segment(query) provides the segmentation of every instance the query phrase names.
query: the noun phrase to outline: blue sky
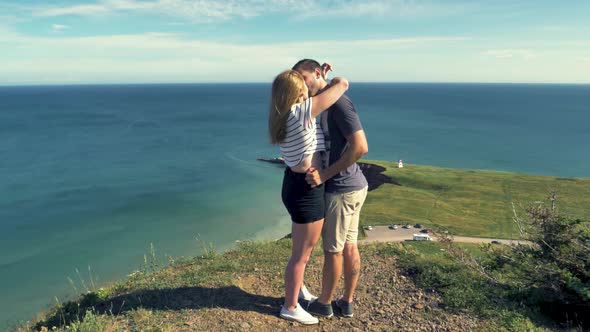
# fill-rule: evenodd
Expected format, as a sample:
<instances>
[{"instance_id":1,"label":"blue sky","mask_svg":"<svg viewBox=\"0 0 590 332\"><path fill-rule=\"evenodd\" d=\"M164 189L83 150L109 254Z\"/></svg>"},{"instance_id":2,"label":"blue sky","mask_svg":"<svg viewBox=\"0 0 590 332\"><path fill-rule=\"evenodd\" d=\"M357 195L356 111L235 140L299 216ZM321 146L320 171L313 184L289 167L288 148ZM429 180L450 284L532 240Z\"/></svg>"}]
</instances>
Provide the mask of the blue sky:
<instances>
[{"instance_id":1,"label":"blue sky","mask_svg":"<svg viewBox=\"0 0 590 332\"><path fill-rule=\"evenodd\" d=\"M0 84L150 83L163 82L267 82L301 58L307 57L334 64L335 75L359 82L512 82L590 83L590 0L536 1L391 0L387 1L345 0L218 0L118 0L62 1L2 0L0 8Z\"/></svg>"}]
</instances>

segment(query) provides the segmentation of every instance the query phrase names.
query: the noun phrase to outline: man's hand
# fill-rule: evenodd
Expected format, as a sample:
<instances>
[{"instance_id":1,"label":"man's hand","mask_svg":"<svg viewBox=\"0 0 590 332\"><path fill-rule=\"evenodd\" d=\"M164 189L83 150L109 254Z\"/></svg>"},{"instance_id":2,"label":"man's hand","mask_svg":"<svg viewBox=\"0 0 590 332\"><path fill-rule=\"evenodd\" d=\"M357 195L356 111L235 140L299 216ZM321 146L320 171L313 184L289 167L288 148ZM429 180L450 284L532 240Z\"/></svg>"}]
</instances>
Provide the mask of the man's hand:
<instances>
[{"instance_id":1,"label":"man's hand","mask_svg":"<svg viewBox=\"0 0 590 332\"><path fill-rule=\"evenodd\" d=\"M322 64L322 78L326 79L327 77L328 72L333 70L332 66L330 64L326 63Z\"/></svg>"},{"instance_id":2,"label":"man's hand","mask_svg":"<svg viewBox=\"0 0 590 332\"><path fill-rule=\"evenodd\" d=\"M307 171L306 178L306 182L313 188L317 187L318 186L324 182L323 175L320 171L313 167L312 167Z\"/></svg>"},{"instance_id":3,"label":"man's hand","mask_svg":"<svg viewBox=\"0 0 590 332\"><path fill-rule=\"evenodd\" d=\"M320 171L309 170L306 176L306 180L309 184L318 183L323 183L356 162L357 161L368 152L368 146L365 135L363 130L359 130L346 137L346 139L349 145L348 147L337 161L329 166L329 167Z\"/></svg>"}]
</instances>

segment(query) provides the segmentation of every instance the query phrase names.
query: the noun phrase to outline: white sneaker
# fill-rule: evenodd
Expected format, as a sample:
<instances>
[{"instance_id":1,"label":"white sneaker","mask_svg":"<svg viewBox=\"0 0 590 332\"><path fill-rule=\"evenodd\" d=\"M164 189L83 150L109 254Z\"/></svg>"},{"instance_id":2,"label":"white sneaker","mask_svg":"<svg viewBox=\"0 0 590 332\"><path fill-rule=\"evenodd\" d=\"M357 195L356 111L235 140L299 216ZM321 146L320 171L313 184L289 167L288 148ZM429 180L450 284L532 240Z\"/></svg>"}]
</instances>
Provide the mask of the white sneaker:
<instances>
[{"instance_id":1,"label":"white sneaker","mask_svg":"<svg viewBox=\"0 0 590 332\"><path fill-rule=\"evenodd\" d=\"M318 299L318 297L311 294L308 290L304 284L303 283L299 291L298 298L300 300L306 300L304 301L312 302Z\"/></svg>"},{"instance_id":2,"label":"white sneaker","mask_svg":"<svg viewBox=\"0 0 590 332\"><path fill-rule=\"evenodd\" d=\"M305 325L318 324L319 320L315 317L310 314L301 307L301 305L297 305L294 311L287 310L284 306L281 308L280 317L287 320L298 322Z\"/></svg>"}]
</instances>

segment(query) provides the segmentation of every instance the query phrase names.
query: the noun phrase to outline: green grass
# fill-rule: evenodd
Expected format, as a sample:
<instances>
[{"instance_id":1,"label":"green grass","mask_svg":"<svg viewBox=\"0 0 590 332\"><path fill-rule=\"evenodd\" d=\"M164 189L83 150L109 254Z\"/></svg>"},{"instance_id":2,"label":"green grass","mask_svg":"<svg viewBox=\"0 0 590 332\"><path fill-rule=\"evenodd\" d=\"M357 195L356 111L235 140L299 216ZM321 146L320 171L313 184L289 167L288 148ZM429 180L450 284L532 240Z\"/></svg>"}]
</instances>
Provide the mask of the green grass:
<instances>
[{"instance_id":1,"label":"green grass","mask_svg":"<svg viewBox=\"0 0 590 332\"><path fill-rule=\"evenodd\" d=\"M195 309L205 309L198 314L203 316L199 324L206 324L206 320L217 321L222 317L213 315L207 308L226 308L231 311L240 311L247 307L249 311L263 310L267 314L277 315L270 309L254 309L258 305L278 302L284 288L282 273L290 254L291 242L287 240L268 242L243 242L235 249L221 254L211 251L200 257L171 262L167 267L148 261L147 268L130 276L127 280L115 283L107 287L87 292L77 299L58 305L47 312L44 319L33 326L24 327L18 331L40 330L56 326L58 331L78 332L139 330L144 331L168 331L189 330L183 323L195 319ZM455 262L441 249L444 244L429 242L408 242L404 243L380 243L361 247L361 256L391 257L399 262L396 266L416 280L416 285L426 291L435 290L442 295L444 307L449 311L470 313L479 316L485 321L483 326L490 331L526 331L543 332L551 330L542 327L546 322L536 312L520 308L518 303L510 302L506 291L491 286L476 274ZM459 244L464 250L482 255L477 244ZM264 281L267 293L276 295L264 295L250 287ZM208 330L217 326L196 325L201 330ZM314 250L315 263L322 250ZM315 266L316 273L322 270L320 266ZM151 266L161 266L152 270Z\"/></svg>"},{"instance_id":2,"label":"green grass","mask_svg":"<svg viewBox=\"0 0 590 332\"><path fill-rule=\"evenodd\" d=\"M283 272L291 253L291 241L285 240L268 242L242 242L234 249L221 254L210 248L201 256L194 258L170 261L167 265L157 261L155 251L152 246L141 270L129 275L126 281L119 281L103 288L88 290L75 300L60 302L43 315L44 319L31 326L23 326L19 331L39 330L56 326L58 331L123 331L134 326L143 331L175 331L187 328L181 324L192 314L185 309L206 308L214 308L235 302L235 308L229 308L233 310L246 305L235 298L243 298L247 301L252 301L251 295L236 287L236 283L242 286L240 280L247 275L255 274L257 278L267 280L274 288L272 293L281 294L283 290ZM313 257L321 255L321 250L314 250Z\"/></svg>"},{"instance_id":3,"label":"green grass","mask_svg":"<svg viewBox=\"0 0 590 332\"><path fill-rule=\"evenodd\" d=\"M455 312L466 312L484 319L487 325L485 329L492 331L520 331L543 332L553 331L557 324L541 314L538 308L530 308L522 306L519 296L524 291L493 284L477 273L469 269L448 255L443 249L445 245L441 243L431 242L405 242L395 246L382 247L381 255L388 255L397 256L400 268L414 280L417 286L427 291L432 290L441 295L443 308L448 311ZM477 258L483 258L489 255L479 248L486 245L477 244L456 244ZM562 331L577 331L574 327Z\"/></svg>"},{"instance_id":4,"label":"green grass","mask_svg":"<svg viewBox=\"0 0 590 332\"><path fill-rule=\"evenodd\" d=\"M404 168L398 170L396 163L379 161L364 161L386 167L384 174L398 181L401 185L384 184L369 194L361 214L361 224L366 225L386 225L394 223L420 223L428 227L438 227L448 229L452 234L468 236L508 238L518 238L518 233L513 221L512 202L517 206L539 201L546 201L550 189L558 190L558 205L561 210L571 216L585 218L590 214L590 179L582 178L564 178L495 171L452 169L404 164Z\"/></svg>"}]
</instances>

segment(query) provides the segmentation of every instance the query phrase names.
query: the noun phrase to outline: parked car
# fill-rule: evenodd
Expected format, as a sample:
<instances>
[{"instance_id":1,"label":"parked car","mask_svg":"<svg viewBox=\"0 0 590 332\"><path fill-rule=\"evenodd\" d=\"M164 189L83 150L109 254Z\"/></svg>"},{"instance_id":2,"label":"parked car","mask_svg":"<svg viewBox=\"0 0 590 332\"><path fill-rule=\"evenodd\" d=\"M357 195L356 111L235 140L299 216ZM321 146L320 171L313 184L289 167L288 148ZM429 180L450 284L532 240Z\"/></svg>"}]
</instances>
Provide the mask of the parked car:
<instances>
[{"instance_id":1,"label":"parked car","mask_svg":"<svg viewBox=\"0 0 590 332\"><path fill-rule=\"evenodd\" d=\"M411 227L409 224L405 224L403 227L403 228L408 229L412 228Z\"/></svg>"},{"instance_id":2,"label":"parked car","mask_svg":"<svg viewBox=\"0 0 590 332\"><path fill-rule=\"evenodd\" d=\"M391 226L390 224L388 228L394 230L398 229L398 225L392 224Z\"/></svg>"},{"instance_id":3,"label":"parked car","mask_svg":"<svg viewBox=\"0 0 590 332\"><path fill-rule=\"evenodd\" d=\"M501 242L497 240L492 240L491 243L494 244L501 244Z\"/></svg>"},{"instance_id":4,"label":"parked car","mask_svg":"<svg viewBox=\"0 0 590 332\"><path fill-rule=\"evenodd\" d=\"M422 233L428 234L432 233L432 230L431 229L423 229L419 231Z\"/></svg>"},{"instance_id":5,"label":"parked car","mask_svg":"<svg viewBox=\"0 0 590 332\"><path fill-rule=\"evenodd\" d=\"M425 234L414 234L413 236L413 240L416 241L432 241L432 239L429 235Z\"/></svg>"},{"instance_id":6,"label":"parked car","mask_svg":"<svg viewBox=\"0 0 590 332\"><path fill-rule=\"evenodd\" d=\"M373 230L373 226L368 225L370 226L365 226L364 229L367 230Z\"/></svg>"},{"instance_id":7,"label":"parked car","mask_svg":"<svg viewBox=\"0 0 590 332\"><path fill-rule=\"evenodd\" d=\"M420 228L418 229L422 228L422 225L421 224L415 224L414 228L415 227L416 228Z\"/></svg>"}]
</instances>

